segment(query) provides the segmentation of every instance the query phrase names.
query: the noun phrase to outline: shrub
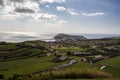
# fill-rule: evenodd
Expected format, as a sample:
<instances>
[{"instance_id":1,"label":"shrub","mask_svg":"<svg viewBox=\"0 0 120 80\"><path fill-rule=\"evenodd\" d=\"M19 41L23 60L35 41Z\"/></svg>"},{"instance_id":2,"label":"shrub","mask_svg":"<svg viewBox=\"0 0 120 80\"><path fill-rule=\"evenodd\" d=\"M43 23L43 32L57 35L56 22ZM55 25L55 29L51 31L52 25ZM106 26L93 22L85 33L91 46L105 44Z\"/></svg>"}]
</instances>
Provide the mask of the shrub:
<instances>
[{"instance_id":1,"label":"shrub","mask_svg":"<svg viewBox=\"0 0 120 80\"><path fill-rule=\"evenodd\" d=\"M4 75L0 74L0 79L4 79Z\"/></svg>"},{"instance_id":2,"label":"shrub","mask_svg":"<svg viewBox=\"0 0 120 80\"><path fill-rule=\"evenodd\" d=\"M7 80L23 80L23 76L19 74L14 74L13 76L8 78Z\"/></svg>"}]
</instances>

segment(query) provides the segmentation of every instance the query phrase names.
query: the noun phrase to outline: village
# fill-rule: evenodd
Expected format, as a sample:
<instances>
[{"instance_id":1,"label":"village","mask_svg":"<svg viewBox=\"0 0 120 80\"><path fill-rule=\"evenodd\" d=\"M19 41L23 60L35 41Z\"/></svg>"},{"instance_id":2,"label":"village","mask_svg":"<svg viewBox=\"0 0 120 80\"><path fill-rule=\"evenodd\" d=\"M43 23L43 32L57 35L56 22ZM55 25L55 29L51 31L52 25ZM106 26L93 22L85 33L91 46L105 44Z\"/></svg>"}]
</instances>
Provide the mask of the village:
<instances>
[{"instance_id":1,"label":"village","mask_svg":"<svg viewBox=\"0 0 120 80\"><path fill-rule=\"evenodd\" d=\"M71 46L65 46L66 45L62 43L66 43L65 42L61 42L62 46L59 44L53 47L56 49L55 54L56 58L55 58L51 61L55 63L65 61L69 61L68 63L57 66L53 68L53 70L62 69L69 66L76 64L74 63L82 62L86 63L90 65L94 65L94 63L99 62L99 61L109 59L114 57L119 56L119 52L120 46L118 44L114 43L114 47L113 44L110 44L106 42L99 43L96 41L94 45L87 45L87 47L83 47L84 48L84 49L85 50L81 49L82 48L81 46L79 47L73 47L75 46L69 47ZM102 70L108 66L102 65L101 64L100 70ZM78 48L75 50L71 50L75 48L76 48ZM63 45L66 47L63 48L62 50ZM77 59L75 58L72 57L77 57ZM53 45L56 43L51 44ZM79 49L80 48L80 50L76 50ZM65 48L67 49L64 49Z\"/></svg>"}]
</instances>

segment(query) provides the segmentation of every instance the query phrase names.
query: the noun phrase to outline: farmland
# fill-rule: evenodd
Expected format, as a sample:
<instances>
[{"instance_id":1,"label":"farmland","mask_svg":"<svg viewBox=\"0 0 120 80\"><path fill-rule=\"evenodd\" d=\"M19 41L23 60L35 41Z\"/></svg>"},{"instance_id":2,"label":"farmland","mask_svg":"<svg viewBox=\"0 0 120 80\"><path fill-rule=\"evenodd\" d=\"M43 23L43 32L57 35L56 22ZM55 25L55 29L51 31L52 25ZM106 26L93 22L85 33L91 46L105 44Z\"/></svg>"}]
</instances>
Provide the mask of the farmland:
<instances>
[{"instance_id":1,"label":"farmland","mask_svg":"<svg viewBox=\"0 0 120 80\"><path fill-rule=\"evenodd\" d=\"M0 78L4 80L5 79L12 80L16 80L20 78L22 78L19 80L35 80L40 79L40 80L44 79L48 80L53 79L83 79L81 78L88 79L97 79L99 80L101 78L104 80L110 79L112 80L113 78L117 79L118 78L119 80L120 68L120 56L119 39L114 38L112 39L105 39L91 40L87 40L79 41L75 42L70 40L68 41L56 42L52 42L38 41L40 40L34 41L28 41L17 43L12 43L0 42ZM101 70L100 71L101 66L106 66L105 69Z\"/></svg>"},{"instance_id":2,"label":"farmland","mask_svg":"<svg viewBox=\"0 0 120 80\"><path fill-rule=\"evenodd\" d=\"M39 71L51 68L54 66L56 66L60 64L64 63L66 62L58 63L53 63L49 61L54 57L43 57L41 58L33 57L31 58L23 59L14 61L0 62L0 66L1 64L0 69L0 73L4 74L4 75L9 77L13 75L14 73L26 75L29 74Z\"/></svg>"}]
</instances>

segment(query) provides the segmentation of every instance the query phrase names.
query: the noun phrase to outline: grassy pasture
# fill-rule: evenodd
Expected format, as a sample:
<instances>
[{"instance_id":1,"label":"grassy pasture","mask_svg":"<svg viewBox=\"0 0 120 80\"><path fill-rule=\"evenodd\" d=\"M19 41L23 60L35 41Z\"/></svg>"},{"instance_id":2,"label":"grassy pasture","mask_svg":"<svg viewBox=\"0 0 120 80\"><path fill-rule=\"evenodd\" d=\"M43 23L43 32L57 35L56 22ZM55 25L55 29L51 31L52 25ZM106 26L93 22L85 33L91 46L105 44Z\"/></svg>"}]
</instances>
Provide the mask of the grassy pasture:
<instances>
[{"instance_id":1,"label":"grassy pasture","mask_svg":"<svg viewBox=\"0 0 120 80\"><path fill-rule=\"evenodd\" d=\"M116 57L104 60L98 62L95 64L102 65L106 65L108 67L104 69L104 71L110 73L114 76L116 77L120 77L120 56Z\"/></svg>"},{"instance_id":2,"label":"grassy pasture","mask_svg":"<svg viewBox=\"0 0 120 80\"><path fill-rule=\"evenodd\" d=\"M17 60L12 61L0 62L0 74L2 74L6 76L6 77L10 77L11 76L15 73L24 75L29 74L43 70L54 67L55 66L65 63L63 62L57 63L53 63L49 61L55 57L48 57L46 56L44 57L39 58L35 57L29 58Z\"/></svg>"},{"instance_id":3,"label":"grassy pasture","mask_svg":"<svg viewBox=\"0 0 120 80\"><path fill-rule=\"evenodd\" d=\"M70 52L79 51L84 51L84 49L77 47L62 47L55 49L61 52L65 52L72 51Z\"/></svg>"}]
</instances>

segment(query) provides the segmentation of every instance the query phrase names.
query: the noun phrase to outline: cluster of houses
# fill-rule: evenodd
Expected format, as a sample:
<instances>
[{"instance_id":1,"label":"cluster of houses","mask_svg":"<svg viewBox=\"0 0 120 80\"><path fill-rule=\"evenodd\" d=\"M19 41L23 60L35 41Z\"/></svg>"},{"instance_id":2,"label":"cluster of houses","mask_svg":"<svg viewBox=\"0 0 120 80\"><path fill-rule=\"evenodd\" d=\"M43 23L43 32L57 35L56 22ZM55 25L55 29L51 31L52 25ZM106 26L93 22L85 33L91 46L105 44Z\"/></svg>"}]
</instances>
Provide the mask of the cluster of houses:
<instances>
[{"instance_id":1,"label":"cluster of houses","mask_svg":"<svg viewBox=\"0 0 120 80\"><path fill-rule=\"evenodd\" d=\"M74 52L75 53L72 55L78 56L82 56L80 57L84 56L87 56L94 55L90 52Z\"/></svg>"},{"instance_id":2,"label":"cluster of houses","mask_svg":"<svg viewBox=\"0 0 120 80\"><path fill-rule=\"evenodd\" d=\"M65 64L59 65L53 68L53 70L57 70L62 69L66 67L70 66L78 62L75 60L70 60L69 62Z\"/></svg>"},{"instance_id":3,"label":"cluster of houses","mask_svg":"<svg viewBox=\"0 0 120 80\"><path fill-rule=\"evenodd\" d=\"M79 52L67 52L67 55L78 56L82 57L86 56L90 56L94 54L91 52L83 52L77 51Z\"/></svg>"},{"instance_id":4,"label":"cluster of houses","mask_svg":"<svg viewBox=\"0 0 120 80\"><path fill-rule=\"evenodd\" d=\"M53 59L52 58L52 62L59 62L67 60L70 60L70 58L66 56L59 56L61 57L57 57Z\"/></svg>"},{"instance_id":5,"label":"cluster of houses","mask_svg":"<svg viewBox=\"0 0 120 80\"><path fill-rule=\"evenodd\" d=\"M105 57L101 55L99 55L90 57L81 58L80 61L92 63L105 59Z\"/></svg>"}]
</instances>

